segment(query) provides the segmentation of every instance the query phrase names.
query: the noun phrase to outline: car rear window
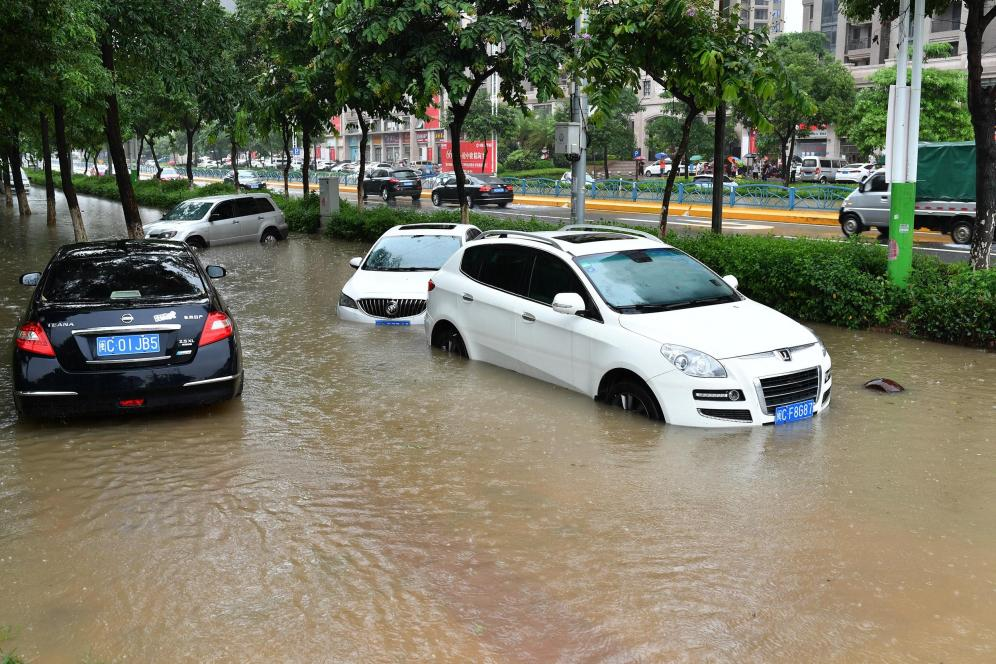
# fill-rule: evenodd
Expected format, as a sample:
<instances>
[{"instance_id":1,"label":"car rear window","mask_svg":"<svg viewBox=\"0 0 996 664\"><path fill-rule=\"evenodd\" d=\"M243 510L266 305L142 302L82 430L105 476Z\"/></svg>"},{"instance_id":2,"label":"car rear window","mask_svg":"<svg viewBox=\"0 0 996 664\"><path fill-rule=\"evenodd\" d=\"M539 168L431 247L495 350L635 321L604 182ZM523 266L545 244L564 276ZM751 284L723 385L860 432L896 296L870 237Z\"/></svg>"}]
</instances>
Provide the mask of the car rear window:
<instances>
[{"instance_id":1,"label":"car rear window","mask_svg":"<svg viewBox=\"0 0 996 664\"><path fill-rule=\"evenodd\" d=\"M264 198L254 198L254 205L256 213L264 213L273 212L274 208L268 199Z\"/></svg>"},{"instance_id":2,"label":"car rear window","mask_svg":"<svg viewBox=\"0 0 996 664\"><path fill-rule=\"evenodd\" d=\"M394 177L404 179L416 179L420 176L416 171L412 170L395 170L390 174Z\"/></svg>"},{"instance_id":3,"label":"car rear window","mask_svg":"<svg viewBox=\"0 0 996 664\"><path fill-rule=\"evenodd\" d=\"M70 255L54 262L49 266L44 282L42 297L47 301L61 303L96 303L128 301L157 301L183 299L205 296L205 286L192 257L180 252L157 252L139 253L109 250L102 250L98 252Z\"/></svg>"}]
</instances>

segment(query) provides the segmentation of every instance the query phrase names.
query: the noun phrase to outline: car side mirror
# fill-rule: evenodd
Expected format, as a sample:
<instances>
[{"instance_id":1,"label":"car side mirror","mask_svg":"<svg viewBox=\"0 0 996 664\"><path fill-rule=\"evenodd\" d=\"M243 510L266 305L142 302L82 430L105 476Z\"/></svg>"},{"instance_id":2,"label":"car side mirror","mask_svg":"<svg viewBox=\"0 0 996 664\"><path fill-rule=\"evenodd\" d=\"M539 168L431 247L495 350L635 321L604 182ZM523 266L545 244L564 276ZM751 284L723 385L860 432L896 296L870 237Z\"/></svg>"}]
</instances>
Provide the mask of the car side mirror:
<instances>
[{"instance_id":1,"label":"car side mirror","mask_svg":"<svg viewBox=\"0 0 996 664\"><path fill-rule=\"evenodd\" d=\"M26 273L21 275L19 280L21 285L28 286L37 286L40 281L41 277L41 272L32 272L30 273Z\"/></svg>"},{"instance_id":2,"label":"car side mirror","mask_svg":"<svg viewBox=\"0 0 996 664\"><path fill-rule=\"evenodd\" d=\"M722 278L725 283L735 290L738 290L739 286L739 281L735 276L731 275L726 275L722 277Z\"/></svg>"},{"instance_id":3,"label":"car side mirror","mask_svg":"<svg viewBox=\"0 0 996 664\"><path fill-rule=\"evenodd\" d=\"M222 218L221 213L217 212L212 212L208 219L209 222L213 222Z\"/></svg>"},{"instance_id":4,"label":"car side mirror","mask_svg":"<svg viewBox=\"0 0 996 664\"><path fill-rule=\"evenodd\" d=\"M554 298L552 305L553 311L566 315L572 315L585 310L585 306L583 298L578 293L558 293Z\"/></svg>"},{"instance_id":5,"label":"car side mirror","mask_svg":"<svg viewBox=\"0 0 996 664\"><path fill-rule=\"evenodd\" d=\"M215 279L225 277L227 273L226 269L222 266L216 265L207 265L206 268L206 273L210 278Z\"/></svg>"},{"instance_id":6,"label":"car side mirror","mask_svg":"<svg viewBox=\"0 0 996 664\"><path fill-rule=\"evenodd\" d=\"M349 264L353 269L358 269L362 263L362 257L355 257L350 259Z\"/></svg>"}]
</instances>

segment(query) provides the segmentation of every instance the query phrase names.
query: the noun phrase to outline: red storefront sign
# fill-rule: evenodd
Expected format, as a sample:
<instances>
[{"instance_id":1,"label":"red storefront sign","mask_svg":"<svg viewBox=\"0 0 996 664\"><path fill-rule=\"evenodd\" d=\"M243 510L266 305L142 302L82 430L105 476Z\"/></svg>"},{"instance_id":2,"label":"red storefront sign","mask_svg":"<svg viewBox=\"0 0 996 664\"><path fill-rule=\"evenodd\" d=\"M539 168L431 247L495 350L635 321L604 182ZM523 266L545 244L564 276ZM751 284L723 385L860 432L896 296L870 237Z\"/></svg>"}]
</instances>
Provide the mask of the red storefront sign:
<instances>
[{"instance_id":1,"label":"red storefront sign","mask_svg":"<svg viewBox=\"0 0 996 664\"><path fill-rule=\"evenodd\" d=\"M494 140L486 141L460 141L460 157L464 172L469 173L478 173L495 174L497 167L497 153ZM448 140L440 144L441 167L444 172L453 170L451 144Z\"/></svg>"}]
</instances>

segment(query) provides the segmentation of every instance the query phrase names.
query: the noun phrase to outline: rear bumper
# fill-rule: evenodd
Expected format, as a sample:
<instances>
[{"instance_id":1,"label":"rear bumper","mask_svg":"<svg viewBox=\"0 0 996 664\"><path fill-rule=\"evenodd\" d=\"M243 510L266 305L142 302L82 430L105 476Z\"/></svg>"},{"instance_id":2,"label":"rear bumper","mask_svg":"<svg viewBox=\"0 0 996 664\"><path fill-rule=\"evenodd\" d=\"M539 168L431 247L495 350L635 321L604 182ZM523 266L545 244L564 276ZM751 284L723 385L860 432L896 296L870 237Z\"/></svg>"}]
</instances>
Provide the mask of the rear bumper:
<instances>
[{"instance_id":1,"label":"rear bumper","mask_svg":"<svg viewBox=\"0 0 996 664\"><path fill-rule=\"evenodd\" d=\"M481 194L476 200L476 204L494 204L505 203L505 204L513 202L514 197L514 193L505 193L501 194Z\"/></svg>"}]
</instances>

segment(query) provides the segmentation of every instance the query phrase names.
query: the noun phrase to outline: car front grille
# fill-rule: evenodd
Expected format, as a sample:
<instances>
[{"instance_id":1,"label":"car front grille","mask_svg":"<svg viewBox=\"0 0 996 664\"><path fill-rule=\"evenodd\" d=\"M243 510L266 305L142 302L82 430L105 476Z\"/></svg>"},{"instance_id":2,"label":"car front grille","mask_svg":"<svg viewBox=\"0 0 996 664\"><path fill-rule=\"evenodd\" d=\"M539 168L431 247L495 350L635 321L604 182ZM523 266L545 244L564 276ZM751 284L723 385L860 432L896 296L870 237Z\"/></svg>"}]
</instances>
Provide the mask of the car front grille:
<instances>
[{"instance_id":1,"label":"car front grille","mask_svg":"<svg viewBox=\"0 0 996 664\"><path fill-rule=\"evenodd\" d=\"M418 315L425 311L426 300L420 299L366 298L358 300L359 307L366 313L375 317L389 319L404 318Z\"/></svg>"},{"instance_id":2,"label":"car front grille","mask_svg":"<svg viewBox=\"0 0 996 664\"><path fill-rule=\"evenodd\" d=\"M699 413L704 416L716 419L720 419L744 422L752 422L752 418L750 410L744 409L698 409Z\"/></svg>"},{"instance_id":3,"label":"car front grille","mask_svg":"<svg viewBox=\"0 0 996 664\"><path fill-rule=\"evenodd\" d=\"M760 393L767 414L774 414L776 407L808 400L815 400L819 394L820 386L820 370L817 366L802 371L760 379Z\"/></svg>"}]
</instances>

